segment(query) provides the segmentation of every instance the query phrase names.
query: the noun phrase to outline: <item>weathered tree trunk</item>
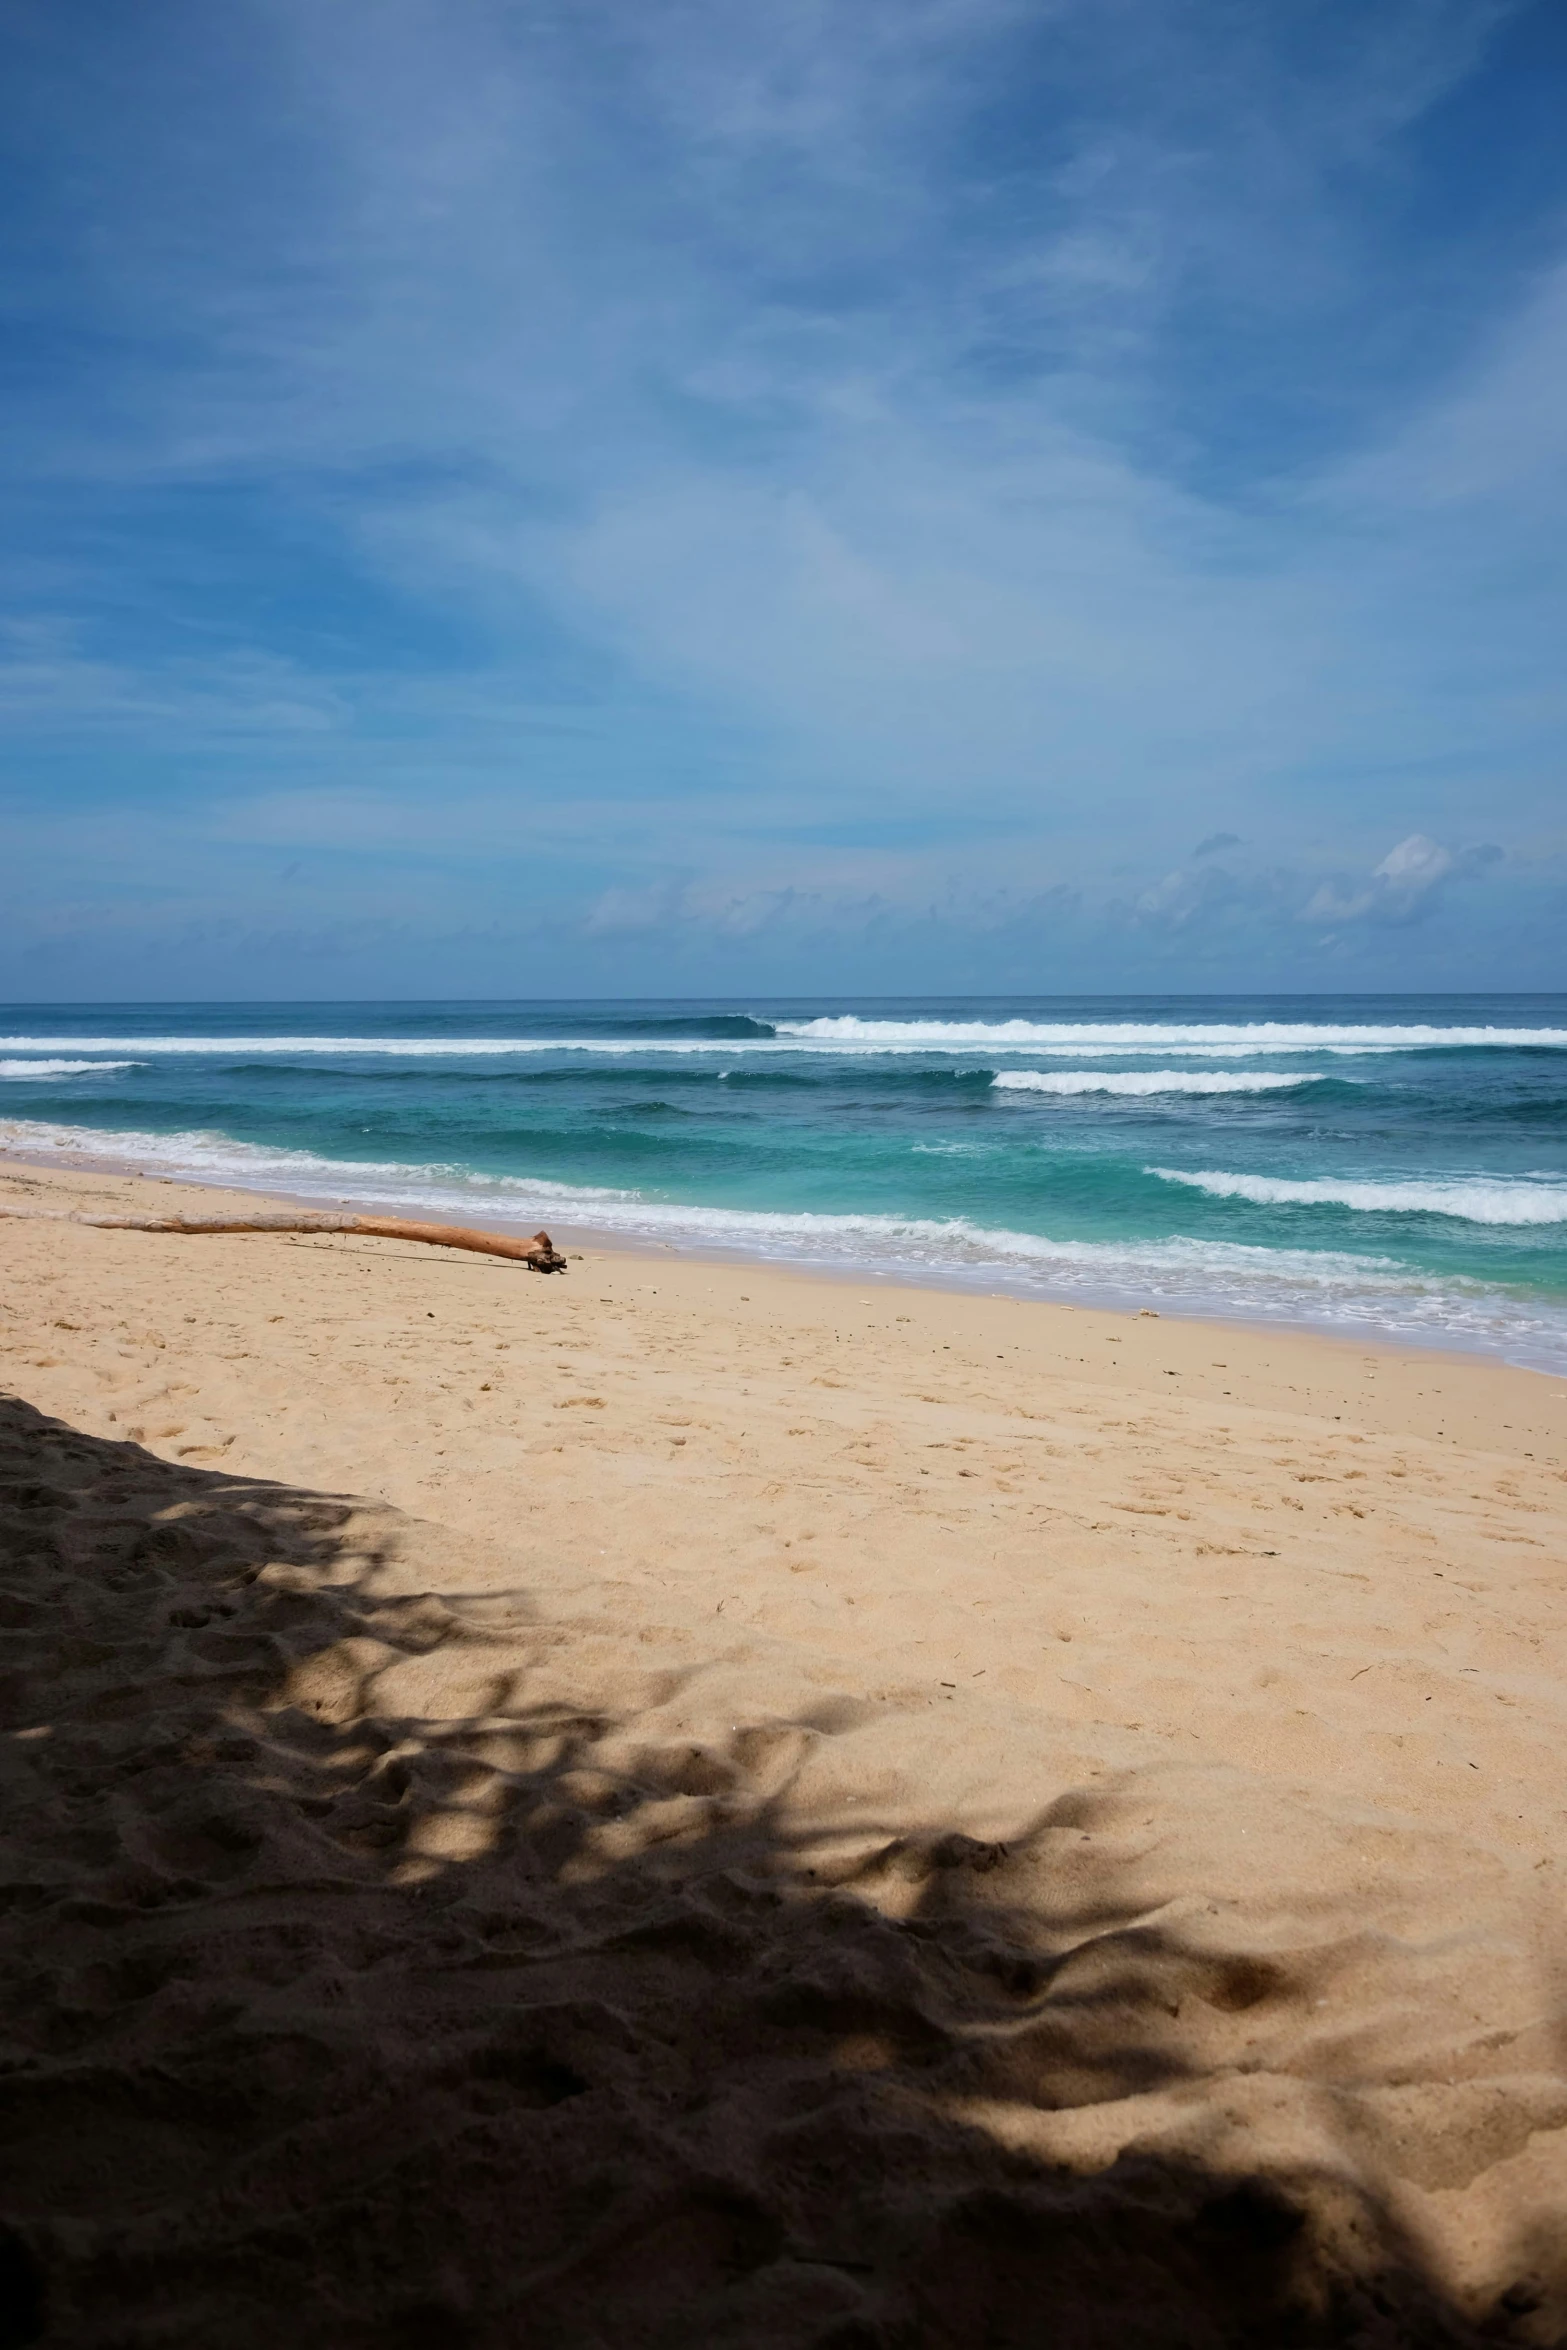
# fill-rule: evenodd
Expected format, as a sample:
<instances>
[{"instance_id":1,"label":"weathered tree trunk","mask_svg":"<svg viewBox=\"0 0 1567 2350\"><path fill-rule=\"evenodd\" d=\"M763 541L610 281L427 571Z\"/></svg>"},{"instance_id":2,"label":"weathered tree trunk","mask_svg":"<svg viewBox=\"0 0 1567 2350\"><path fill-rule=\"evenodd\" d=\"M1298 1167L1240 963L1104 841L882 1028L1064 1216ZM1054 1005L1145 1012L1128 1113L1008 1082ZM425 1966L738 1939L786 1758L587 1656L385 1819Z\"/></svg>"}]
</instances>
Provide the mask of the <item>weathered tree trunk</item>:
<instances>
[{"instance_id":1,"label":"weathered tree trunk","mask_svg":"<svg viewBox=\"0 0 1567 2350\"><path fill-rule=\"evenodd\" d=\"M3 1207L0 1215L66 1221L95 1228L126 1229L188 1235L271 1233L340 1233L382 1237L449 1247L519 1262L538 1272L565 1271L566 1260L543 1230L527 1240L508 1238L468 1228L374 1216L267 1212L250 1215L152 1217L139 1215Z\"/></svg>"}]
</instances>

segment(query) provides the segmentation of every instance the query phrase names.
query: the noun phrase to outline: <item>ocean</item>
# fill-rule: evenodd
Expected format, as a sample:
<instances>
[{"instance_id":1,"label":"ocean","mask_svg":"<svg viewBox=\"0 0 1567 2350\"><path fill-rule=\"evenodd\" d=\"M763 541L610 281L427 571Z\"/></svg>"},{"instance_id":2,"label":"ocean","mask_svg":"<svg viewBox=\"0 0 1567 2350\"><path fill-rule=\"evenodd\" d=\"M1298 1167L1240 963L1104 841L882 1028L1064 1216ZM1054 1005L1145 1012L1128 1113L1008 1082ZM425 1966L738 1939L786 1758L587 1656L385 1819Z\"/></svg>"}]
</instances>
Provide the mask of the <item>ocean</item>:
<instances>
[{"instance_id":1,"label":"ocean","mask_svg":"<svg viewBox=\"0 0 1567 2350\"><path fill-rule=\"evenodd\" d=\"M1307 1325L1419 1344L1477 1349L1567 1372L1567 996L1383 997L447 1002L0 1007L0 1141L37 1157L84 1156L213 1182L682 1248L1032 1296Z\"/></svg>"}]
</instances>

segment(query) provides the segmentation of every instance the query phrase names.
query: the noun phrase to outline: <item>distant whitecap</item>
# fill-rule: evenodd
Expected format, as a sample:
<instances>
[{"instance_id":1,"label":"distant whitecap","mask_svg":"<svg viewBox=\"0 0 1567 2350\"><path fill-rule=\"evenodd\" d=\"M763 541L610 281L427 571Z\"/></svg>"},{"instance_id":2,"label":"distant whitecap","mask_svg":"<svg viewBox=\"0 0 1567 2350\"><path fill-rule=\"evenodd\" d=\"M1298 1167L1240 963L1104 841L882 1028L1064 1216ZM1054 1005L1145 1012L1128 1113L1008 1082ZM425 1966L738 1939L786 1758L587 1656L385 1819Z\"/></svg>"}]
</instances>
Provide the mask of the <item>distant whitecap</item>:
<instances>
[{"instance_id":1,"label":"distant whitecap","mask_svg":"<svg viewBox=\"0 0 1567 2350\"><path fill-rule=\"evenodd\" d=\"M1170 1070L1115 1072L1074 1070L1070 1071L1011 1071L999 1073L992 1079L994 1089L1068 1097L1098 1094L1137 1097L1177 1094L1204 1096L1285 1090L1328 1081L1321 1072L1257 1072Z\"/></svg>"},{"instance_id":2,"label":"distant whitecap","mask_svg":"<svg viewBox=\"0 0 1567 2350\"><path fill-rule=\"evenodd\" d=\"M131 1060L85 1060L50 1058L8 1059L0 1059L0 1080L19 1081L38 1081L89 1074L107 1074L131 1069L139 1065Z\"/></svg>"}]
</instances>

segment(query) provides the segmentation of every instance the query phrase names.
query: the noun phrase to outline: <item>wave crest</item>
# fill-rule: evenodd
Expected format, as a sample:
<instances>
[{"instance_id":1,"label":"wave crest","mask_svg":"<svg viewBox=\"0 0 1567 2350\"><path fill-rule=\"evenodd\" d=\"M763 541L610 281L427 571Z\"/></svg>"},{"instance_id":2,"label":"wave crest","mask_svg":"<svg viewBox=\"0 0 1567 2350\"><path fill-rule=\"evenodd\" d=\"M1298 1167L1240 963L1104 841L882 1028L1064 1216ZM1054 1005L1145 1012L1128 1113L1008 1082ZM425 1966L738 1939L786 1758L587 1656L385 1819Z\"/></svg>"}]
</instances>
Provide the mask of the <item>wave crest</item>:
<instances>
[{"instance_id":1,"label":"wave crest","mask_svg":"<svg viewBox=\"0 0 1567 2350\"><path fill-rule=\"evenodd\" d=\"M1294 1023L1039 1023L1016 1019L1001 1022L879 1021L847 1015L775 1023L778 1036L822 1042L1002 1049L1033 1048L1100 1050L1290 1051L1544 1046L1567 1048L1567 1029Z\"/></svg>"},{"instance_id":2,"label":"wave crest","mask_svg":"<svg viewBox=\"0 0 1567 2350\"><path fill-rule=\"evenodd\" d=\"M1012 1071L999 1073L991 1080L994 1089L1064 1096L1099 1094L1132 1097L1174 1094L1201 1096L1274 1091L1334 1081L1316 1073L1240 1072L1159 1070L1128 1072L1082 1071Z\"/></svg>"},{"instance_id":3,"label":"wave crest","mask_svg":"<svg viewBox=\"0 0 1567 2350\"><path fill-rule=\"evenodd\" d=\"M120 1053L230 1057L287 1055L466 1060L569 1053L622 1059L640 1055L798 1055L830 1053L856 1057L955 1053L1204 1057L1229 1060L1280 1052L1340 1056L1460 1048L1567 1048L1567 1029L1475 1027L1317 1025L1270 1022L1227 1024L878 1021L848 1015L766 1024L748 1019L701 1025L703 1033L649 1028L618 1036L395 1036L324 1034L97 1036L0 1036L0 1053Z\"/></svg>"},{"instance_id":4,"label":"wave crest","mask_svg":"<svg viewBox=\"0 0 1567 2350\"><path fill-rule=\"evenodd\" d=\"M1544 1225L1567 1222L1567 1184L1499 1178L1458 1178L1404 1181L1383 1181L1328 1178L1295 1181L1219 1170L1190 1171L1151 1166L1146 1172L1162 1180L1191 1187L1213 1197L1239 1199L1258 1205L1334 1206L1367 1213L1437 1215L1480 1224L1503 1226Z\"/></svg>"},{"instance_id":5,"label":"wave crest","mask_svg":"<svg viewBox=\"0 0 1567 2350\"><path fill-rule=\"evenodd\" d=\"M93 1073L104 1074L124 1071L140 1065L132 1060L86 1060L47 1058L29 1059L0 1059L0 1080L19 1081L32 1080L37 1081Z\"/></svg>"}]
</instances>

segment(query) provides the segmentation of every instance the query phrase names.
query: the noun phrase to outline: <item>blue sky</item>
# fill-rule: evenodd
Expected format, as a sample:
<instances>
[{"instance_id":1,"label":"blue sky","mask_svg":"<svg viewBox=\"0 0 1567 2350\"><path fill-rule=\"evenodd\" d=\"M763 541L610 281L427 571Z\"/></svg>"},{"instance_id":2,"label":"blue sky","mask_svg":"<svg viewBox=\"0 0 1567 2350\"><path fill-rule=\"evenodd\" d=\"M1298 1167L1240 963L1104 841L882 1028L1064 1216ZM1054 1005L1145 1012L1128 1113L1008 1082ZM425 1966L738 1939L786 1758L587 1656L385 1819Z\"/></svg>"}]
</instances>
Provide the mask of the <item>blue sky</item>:
<instances>
[{"instance_id":1,"label":"blue sky","mask_svg":"<svg viewBox=\"0 0 1567 2350\"><path fill-rule=\"evenodd\" d=\"M1514 0L516 0L12 0L3 18L0 252L5 430L0 439L0 992L12 997L1567 985L1567 9Z\"/></svg>"}]
</instances>

